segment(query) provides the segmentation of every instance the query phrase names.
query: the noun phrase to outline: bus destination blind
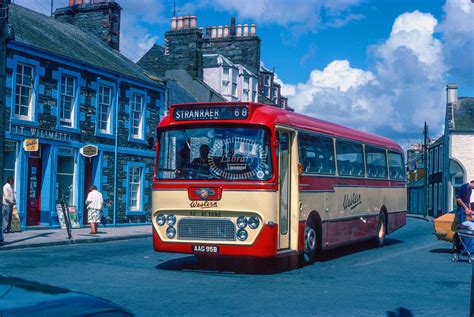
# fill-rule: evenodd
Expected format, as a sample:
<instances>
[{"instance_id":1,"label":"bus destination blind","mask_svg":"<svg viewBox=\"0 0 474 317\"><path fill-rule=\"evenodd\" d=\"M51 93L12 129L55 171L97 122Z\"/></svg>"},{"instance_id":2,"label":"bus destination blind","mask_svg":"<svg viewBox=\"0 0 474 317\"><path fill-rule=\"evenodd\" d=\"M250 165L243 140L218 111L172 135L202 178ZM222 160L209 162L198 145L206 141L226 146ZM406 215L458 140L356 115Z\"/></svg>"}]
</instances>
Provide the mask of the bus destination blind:
<instances>
[{"instance_id":1,"label":"bus destination blind","mask_svg":"<svg viewBox=\"0 0 474 317\"><path fill-rule=\"evenodd\" d=\"M244 120L248 118L248 108L245 106L213 106L211 107L198 107L176 108L173 114L173 118L175 121L200 120Z\"/></svg>"}]
</instances>

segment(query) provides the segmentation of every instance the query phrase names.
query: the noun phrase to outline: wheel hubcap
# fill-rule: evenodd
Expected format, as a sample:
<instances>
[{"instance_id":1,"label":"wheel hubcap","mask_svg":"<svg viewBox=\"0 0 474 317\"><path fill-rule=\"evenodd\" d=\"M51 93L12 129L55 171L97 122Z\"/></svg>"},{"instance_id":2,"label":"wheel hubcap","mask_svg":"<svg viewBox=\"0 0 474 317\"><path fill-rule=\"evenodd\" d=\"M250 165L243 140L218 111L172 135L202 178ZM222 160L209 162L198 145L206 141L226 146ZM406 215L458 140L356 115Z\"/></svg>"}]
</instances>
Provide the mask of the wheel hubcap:
<instances>
[{"instance_id":1,"label":"wheel hubcap","mask_svg":"<svg viewBox=\"0 0 474 317\"><path fill-rule=\"evenodd\" d=\"M309 227L307 227L305 231L305 251L306 253L310 253L315 250L316 246L316 234L315 230Z\"/></svg>"}]
</instances>

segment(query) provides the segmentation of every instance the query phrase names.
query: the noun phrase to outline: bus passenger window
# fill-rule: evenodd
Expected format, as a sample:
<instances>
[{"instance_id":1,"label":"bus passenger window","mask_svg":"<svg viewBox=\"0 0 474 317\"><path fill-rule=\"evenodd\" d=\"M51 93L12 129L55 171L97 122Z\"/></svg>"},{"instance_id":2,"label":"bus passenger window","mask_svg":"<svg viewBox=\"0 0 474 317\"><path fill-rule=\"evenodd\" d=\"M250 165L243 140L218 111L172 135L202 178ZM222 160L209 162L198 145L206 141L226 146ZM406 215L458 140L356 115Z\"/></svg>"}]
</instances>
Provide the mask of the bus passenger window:
<instances>
[{"instance_id":1,"label":"bus passenger window","mask_svg":"<svg viewBox=\"0 0 474 317\"><path fill-rule=\"evenodd\" d=\"M367 171L368 177L379 178L387 178L387 168L386 153L384 149L374 148L375 147L366 146L366 157Z\"/></svg>"},{"instance_id":2,"label":"bus passenger window","mask_svg":"<svg viewBox=\"0 0 474 317\"><path fill-rule=\"evenodd\" d=\"M335 172L334 162L333 143L332 139L327 137L309 135L304 133L299 133L299 150L302 167L305 173L320 174L334 174Z\"/></svg>"},{"instance_id":3,"label":"bus passenger window","mask_svg":"<svg viewBox=\"0 0 474 317\"><path fill-rule=\"evenodd\" d=\"M388 156L389 160L389 166L390 178L393 179L403 180L405 177L405 173L402 154L399 153L389 152Z\"/></svg>"},{"instance_id":4,"label":"bus passenger window","mask_svg":"<svg viewBox=\"0 0 474 317\"><path fill-rule=\"evenodd\" d=\"M336 155L338 167L339 175L343 176L360 177L365 177L363 153L362 145L349 142L341 141L337 141L336 146Z\"/></svg>"}]
</instances>

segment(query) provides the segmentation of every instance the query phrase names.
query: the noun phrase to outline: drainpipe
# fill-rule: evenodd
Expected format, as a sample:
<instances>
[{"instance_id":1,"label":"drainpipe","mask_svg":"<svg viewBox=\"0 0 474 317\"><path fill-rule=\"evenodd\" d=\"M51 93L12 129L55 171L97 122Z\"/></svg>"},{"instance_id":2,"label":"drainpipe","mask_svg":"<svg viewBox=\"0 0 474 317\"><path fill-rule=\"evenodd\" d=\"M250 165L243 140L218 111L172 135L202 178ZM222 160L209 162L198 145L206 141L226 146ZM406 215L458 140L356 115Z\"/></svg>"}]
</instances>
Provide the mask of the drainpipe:
<instances>
[{"instance_id":1,"label":"drainpipe","mask_svg":"<svg viewBox=\"0 0 474 317\"><path fill-rule=\"evenodd\" d=\"M118 116L119 118L119 110L120 102L119 104L120 90L121 76L120 76L117 81L117 85L115 103L115 138L114 161L114 200L113 223L114 228L116 226L117 204L117 185L118 165L117 167L118 161L118 136L119 126L118 128L119 121Z\"/></svg>"}]
</instances>

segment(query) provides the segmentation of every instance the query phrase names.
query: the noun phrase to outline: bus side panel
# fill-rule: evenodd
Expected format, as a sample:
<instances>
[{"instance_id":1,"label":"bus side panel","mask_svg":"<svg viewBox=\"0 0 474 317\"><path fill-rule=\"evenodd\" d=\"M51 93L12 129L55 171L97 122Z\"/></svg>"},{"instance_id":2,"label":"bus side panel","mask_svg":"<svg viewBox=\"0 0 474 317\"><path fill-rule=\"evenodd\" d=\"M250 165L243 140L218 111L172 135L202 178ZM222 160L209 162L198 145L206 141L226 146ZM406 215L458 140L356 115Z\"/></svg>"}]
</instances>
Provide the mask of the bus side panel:
<instances>
[{"instance_id":1,"label":"bus side panel","mask_svg":"<svg viewBox=\"0 0 474 317\"><path fill-rule=\"evenodd\" d=\"M387 233L391 233L402 227L406 224L406 214L405 210L400 212L396 212L390 213L388 215L388 220Z\"/></svg>"}]
</instances>

